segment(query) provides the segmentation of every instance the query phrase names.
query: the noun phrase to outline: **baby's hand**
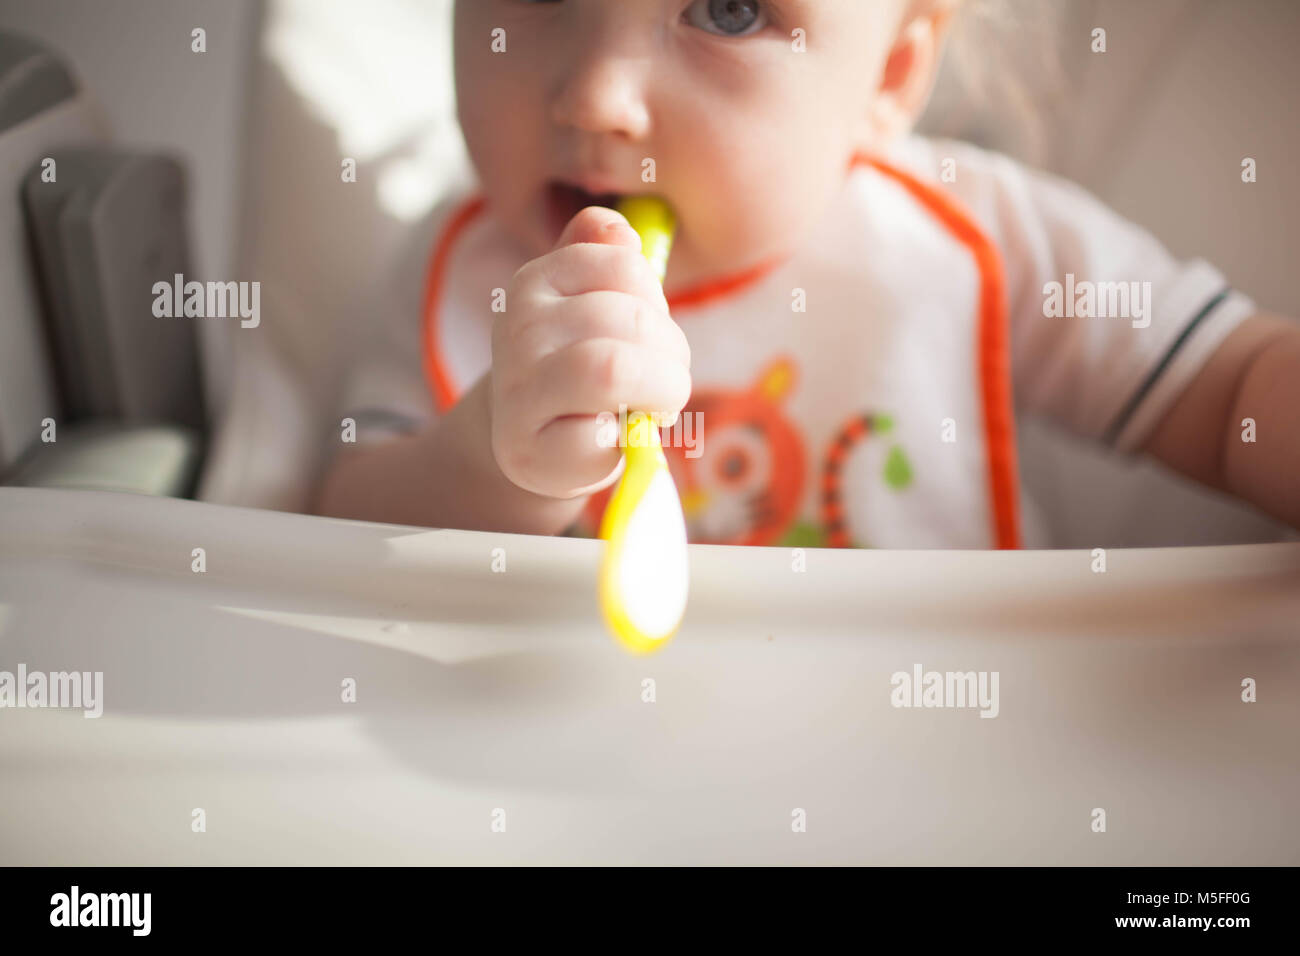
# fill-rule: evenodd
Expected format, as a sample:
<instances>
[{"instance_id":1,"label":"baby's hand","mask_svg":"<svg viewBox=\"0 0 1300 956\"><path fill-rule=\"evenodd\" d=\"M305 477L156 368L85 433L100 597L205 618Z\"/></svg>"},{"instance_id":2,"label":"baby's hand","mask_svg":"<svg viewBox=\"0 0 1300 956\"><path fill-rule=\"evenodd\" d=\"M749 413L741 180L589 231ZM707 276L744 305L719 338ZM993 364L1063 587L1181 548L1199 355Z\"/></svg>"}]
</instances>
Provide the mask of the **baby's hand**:
<instances>
[{"instance_id":1,"label":"baby's hand","mask_svg":"<svg viewBox=\"0 0 1300 956\"><path fill-rule=\"evenodd\" d=\"M691 390L689 344L670 314L662 288L641 251L640 239L619 213L605 207L587 207L572 218L553 251L524 265L513 277L507 290L506 311L498 316L493 327L490 393L492 450L499 468L514 484L534 493L557 498L573 498L599 490L616 479L623 451L618 447L601 447L597 415L603 411L617 415L620 406L662 415L661 424L670 424L685 405Z\"/></svg>"}]
</instances>

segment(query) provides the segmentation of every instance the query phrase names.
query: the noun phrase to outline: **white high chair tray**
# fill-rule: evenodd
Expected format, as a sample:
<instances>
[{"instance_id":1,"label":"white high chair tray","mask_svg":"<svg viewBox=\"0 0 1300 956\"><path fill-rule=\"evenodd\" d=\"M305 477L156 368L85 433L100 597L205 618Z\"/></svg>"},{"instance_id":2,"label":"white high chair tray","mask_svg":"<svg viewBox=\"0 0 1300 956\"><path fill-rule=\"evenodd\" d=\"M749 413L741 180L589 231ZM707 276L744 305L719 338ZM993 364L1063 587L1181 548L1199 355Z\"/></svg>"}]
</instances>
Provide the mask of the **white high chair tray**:
<instances>
[{"instance_id":1,"label":"white high chair tray","mask_svg":"<svg viewBox=\"0 0 1300 956\"><path fill-rule=\"evenodd\" d=\"M75 709L0 708L0 862L12 864L322 864L519 863L1300 864L1300 544L1110 551L1100 574L1090 552L808 551L802 573L789 549L691 546L691 599L682 631L661 654L631 658L606 637L594 597L600 542L386 526L139 496L0 488L0 672L103 672L103 716L89 720ZM966 707L893 707L891 675L922 670L999 673L997 717ZM1258 701L1242 702L1244 679L1255 679ZM206 572L192 571L194 548L204 548ZM346 679L355 680L356 702L343 701Z\"/></svg>"}]
</instances>

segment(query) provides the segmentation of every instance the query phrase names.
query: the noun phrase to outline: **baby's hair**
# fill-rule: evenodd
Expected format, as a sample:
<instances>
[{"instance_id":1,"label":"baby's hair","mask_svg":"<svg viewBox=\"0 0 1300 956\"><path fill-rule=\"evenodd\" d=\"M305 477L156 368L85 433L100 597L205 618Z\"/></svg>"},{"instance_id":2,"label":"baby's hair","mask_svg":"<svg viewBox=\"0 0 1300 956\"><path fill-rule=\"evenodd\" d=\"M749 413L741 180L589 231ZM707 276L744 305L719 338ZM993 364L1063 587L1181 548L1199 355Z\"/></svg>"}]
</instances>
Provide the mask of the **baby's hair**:
<instances>
[{"instance_id":1,"label":"baby's hair","mask_svg":"<svg viewBox=\"0 0 1300 956\"><path fill-rule=\"evenodd\" d=\"M917 130L928 135L959 138L1015 155L1032 163L1044 162L1044 113L1058 107L1065 83L1059 46L1061 6L1041 0L961 0L955 13L944 62L934 94Z\"/></svg>"}]
</instances>

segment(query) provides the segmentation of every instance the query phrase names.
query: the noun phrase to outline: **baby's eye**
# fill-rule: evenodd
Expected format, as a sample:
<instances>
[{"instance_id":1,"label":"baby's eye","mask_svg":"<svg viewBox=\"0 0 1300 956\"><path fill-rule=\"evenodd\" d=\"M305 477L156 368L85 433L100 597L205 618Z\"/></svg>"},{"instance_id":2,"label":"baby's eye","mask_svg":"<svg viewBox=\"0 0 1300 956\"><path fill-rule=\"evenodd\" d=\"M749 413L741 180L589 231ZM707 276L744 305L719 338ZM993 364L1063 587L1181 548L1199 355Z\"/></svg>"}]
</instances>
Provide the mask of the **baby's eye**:
<instances>
[{"instance_id":1,"label":"baby's eye","mask_svg":"<svg viewBox=\"0 0 1300 956\"><path fill-rule=\"evenodd\" d=\"M760 0L694 0L684 14L687 22L708 32L731 37L743 36L758 32L767 24Z\"/></svg>"}]
</instances>

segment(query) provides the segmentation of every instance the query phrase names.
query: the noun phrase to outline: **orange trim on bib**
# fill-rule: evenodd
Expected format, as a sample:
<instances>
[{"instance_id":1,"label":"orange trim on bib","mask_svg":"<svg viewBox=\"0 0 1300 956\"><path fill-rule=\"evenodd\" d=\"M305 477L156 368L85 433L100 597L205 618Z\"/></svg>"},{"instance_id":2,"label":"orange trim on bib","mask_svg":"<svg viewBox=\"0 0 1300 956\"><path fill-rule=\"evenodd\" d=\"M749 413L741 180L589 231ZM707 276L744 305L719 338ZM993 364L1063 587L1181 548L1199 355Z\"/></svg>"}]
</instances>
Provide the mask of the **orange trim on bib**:
<instances>
[{"instance_id":1,"label":"orange trim on bib","mask_svg":"<svg viewBox=\"0 0 1300 956\"><path fill-rule=\"evenodd\" d=\"M438 330L434 315L435 307L440 304L450 252L456 238L485 208L485 198L476 195L456 209L436 242L427 278L422 319L422 343L425 374L434 394L435 403L439 413L445 412L455 404L460 396L444 365L438 339Z\"/></svg>"},{"instance_id":2,"label":"orange trim on bib","mask_svg":"<svg viewBox=\"0 0 1300 956\"><path fill-rule=\"evenodd\" d=\"M743 272L713 280L709 280L667 296L670 311L694 308L734 296L763 278L784 262L783 258L779 257L762 263Z\"/></svg>"},{"instance_id":3,"label":"orange trim on bib","mask_svg":"<svg viewBox=\"0 0 1300 956\"><path fill-rule=\"evenodd\" d=\"M861 154L854 158L852 167L867 164L899 183L946 227L950 233L970 250L978 268L981 281L977 351L977 369L980 379L995 546L998 550L1020 548L1019 487L1009 344L1008 312L1002 256L996 244L976 225L974 218L952 195L878 159Z\"/></svg>"},{"instance_id":4,"label":"orange trim on bib","mask_svg":"<svg viewBox=\"0 0 1300 956\"><path fill-rule=\"evenodd\" d=\"M422 341L424 370L439 413L445 412L459 400L459 392L443 362L435 313L440 304L445 284L445 275L454 242L469 224L480 215L486 206L485 197L476 195L458 207L448 220L435 242L427 276L422 319ZM676 292L667 298L670 310L688 310L731 297L756 283L782 263L783 258L775 258L737 274L709 280Z\"/></svg>"}]
</instances>

